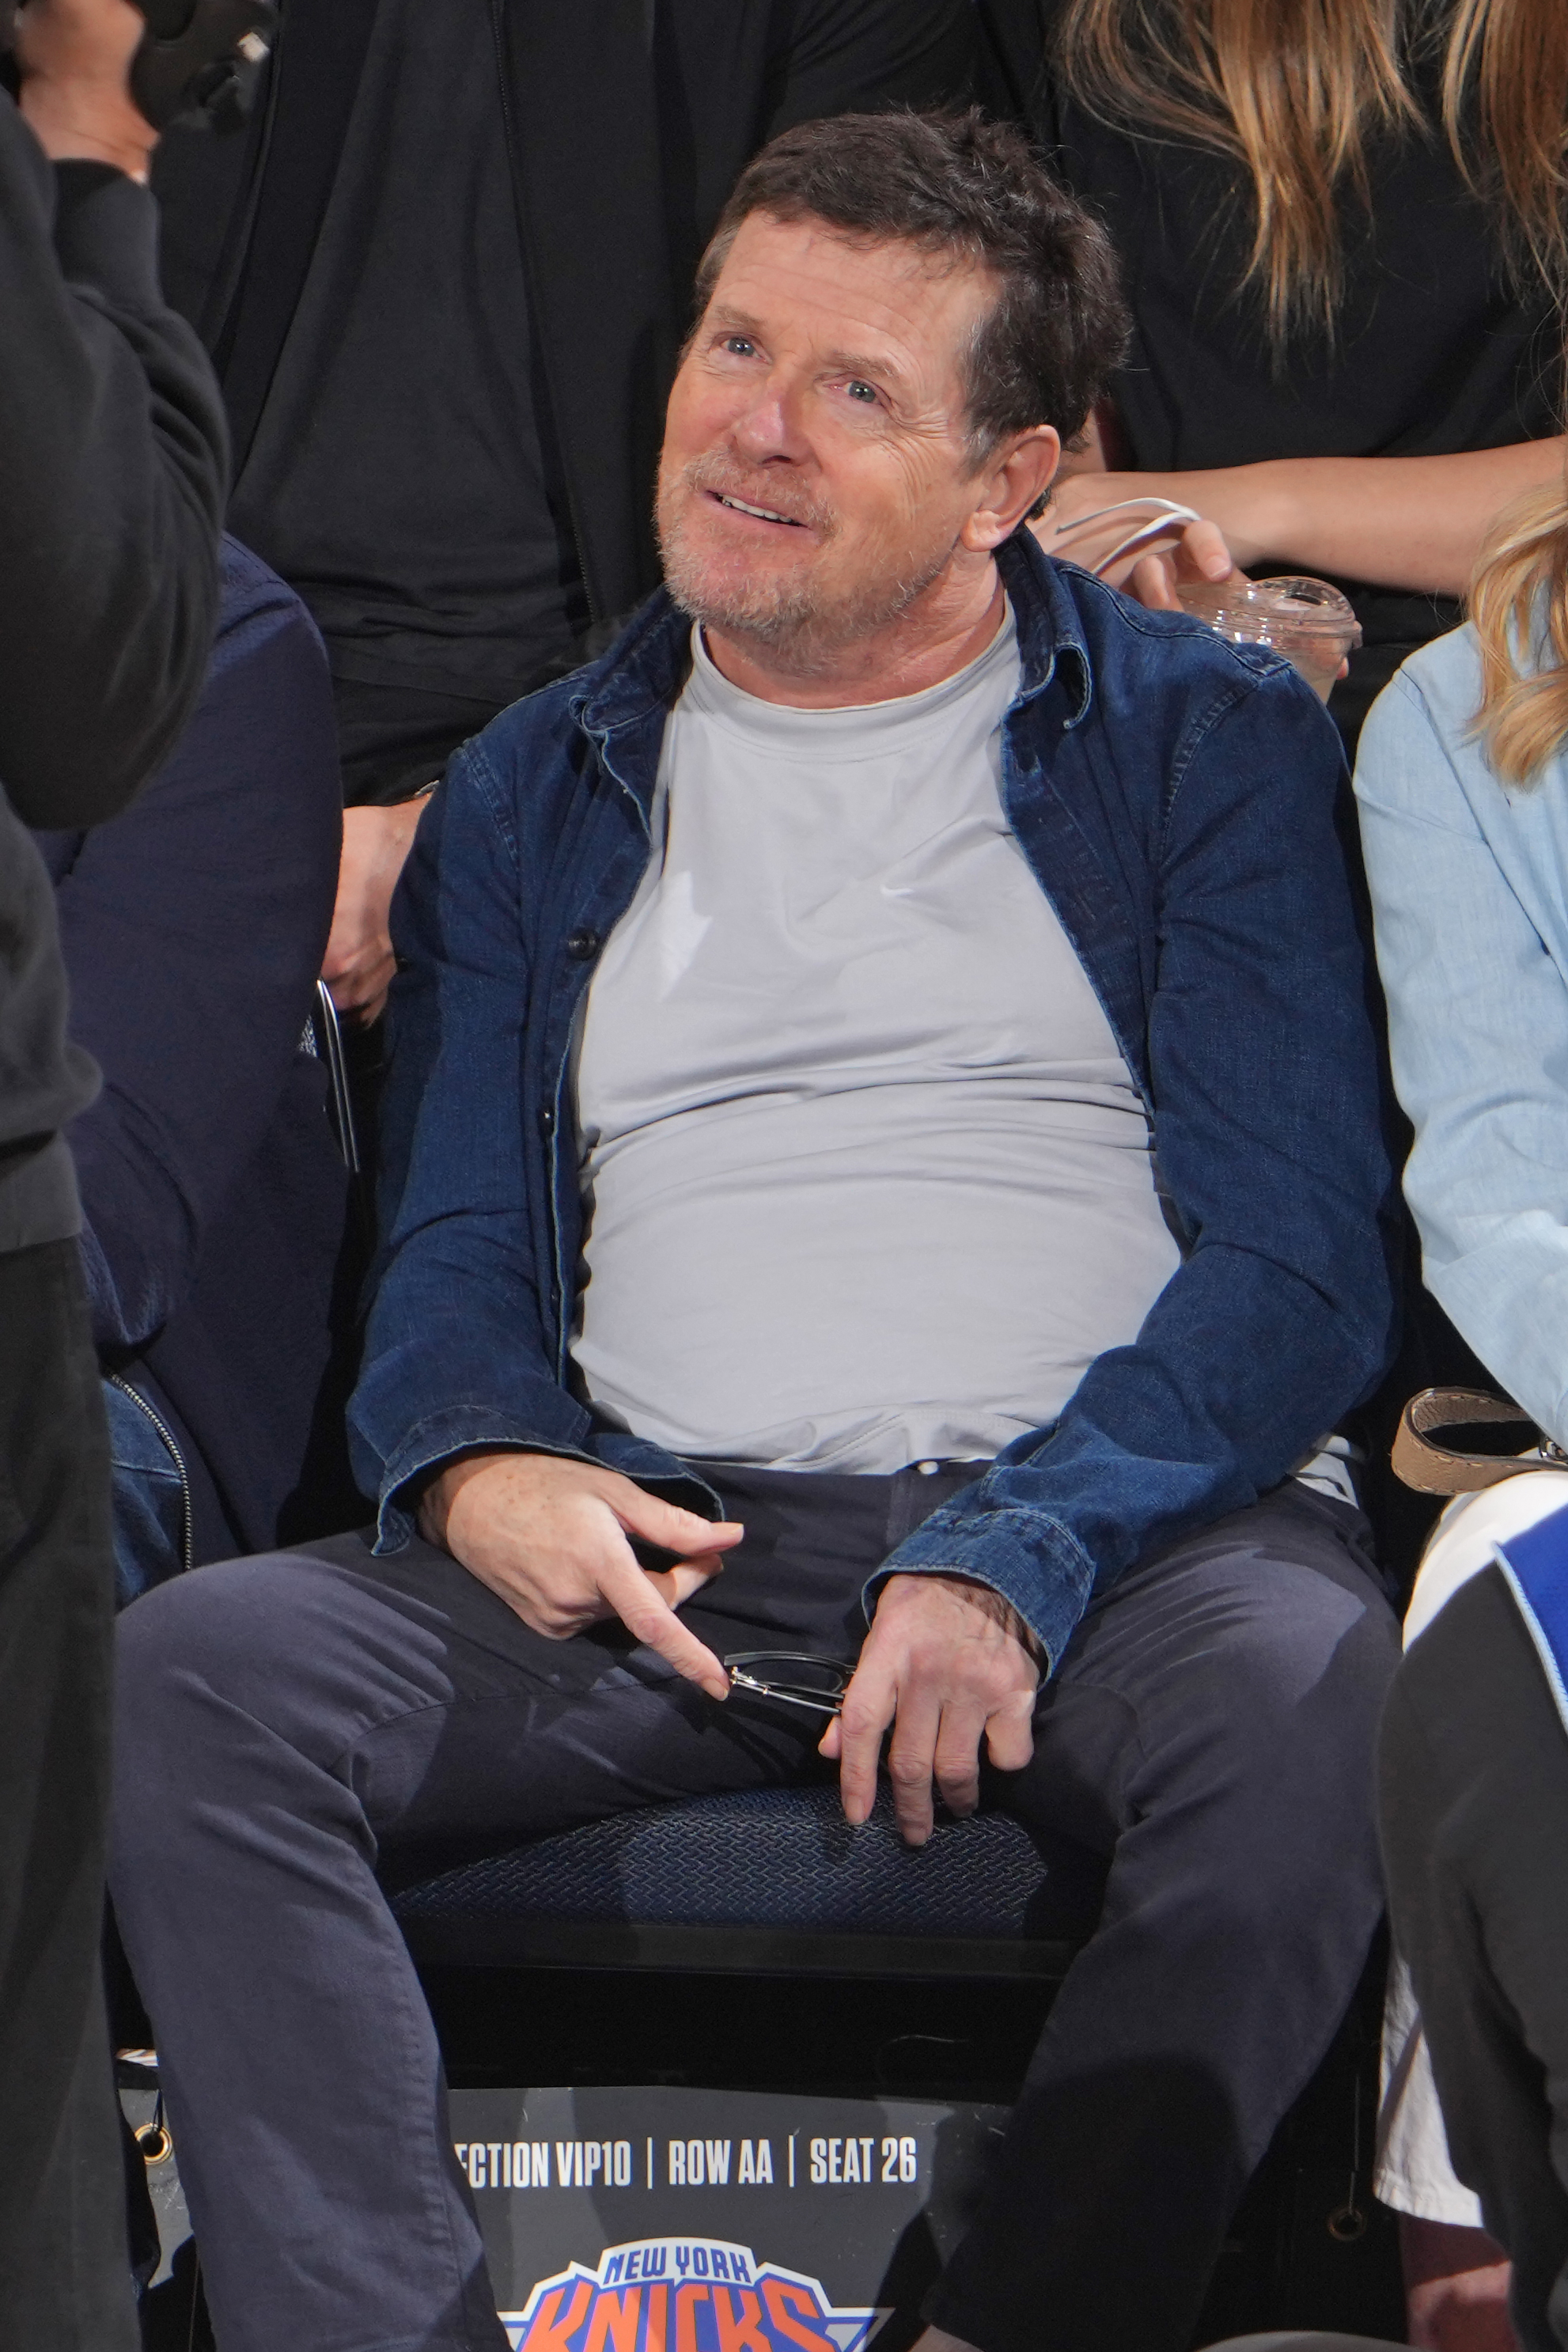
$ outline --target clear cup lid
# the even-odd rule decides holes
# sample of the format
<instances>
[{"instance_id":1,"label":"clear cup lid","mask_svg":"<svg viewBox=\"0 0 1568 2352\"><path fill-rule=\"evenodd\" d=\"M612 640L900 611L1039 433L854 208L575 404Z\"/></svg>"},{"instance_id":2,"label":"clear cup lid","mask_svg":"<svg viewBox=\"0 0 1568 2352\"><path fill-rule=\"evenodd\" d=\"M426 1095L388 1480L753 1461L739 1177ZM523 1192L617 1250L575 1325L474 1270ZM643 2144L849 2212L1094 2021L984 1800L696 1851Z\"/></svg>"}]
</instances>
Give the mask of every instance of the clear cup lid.
<instances>
[{"instance_id":1,"label":"clear cup lid","mask_svg":"<svg viewBox=\"0 0 1568 2352\"><path fill-rule=\"evenodd\" d=\"M1254 581L1239 575L1224 583L1182 583L1175 593L1183 608L1231 639L1271 645L1309 640L1336 645L1342 655L1361 645L1362 628L1347 598L1329 583L1307 576L1280 576Z\"/></svg>"}]
</instances>

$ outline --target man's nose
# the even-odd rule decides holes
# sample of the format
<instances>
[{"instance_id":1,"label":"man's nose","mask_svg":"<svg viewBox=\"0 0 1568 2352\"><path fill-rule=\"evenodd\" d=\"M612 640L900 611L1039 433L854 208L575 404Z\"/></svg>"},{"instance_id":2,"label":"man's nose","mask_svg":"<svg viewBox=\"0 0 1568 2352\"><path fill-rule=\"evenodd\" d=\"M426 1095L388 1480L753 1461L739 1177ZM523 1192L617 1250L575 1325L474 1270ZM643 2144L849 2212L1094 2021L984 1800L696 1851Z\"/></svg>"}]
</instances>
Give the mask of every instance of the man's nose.
<instances>
[{"instance_id":1,"label":"man's nose","mask_svg":"<svg viewBox=\"0 0 1568 2352\"><path fill-rule=\"evenodd\" d=\"M806 453L795 401L788 388L776 383L768 383L732 424L731 432L738 453L754 464L775 457L799 461Z\"/></svg>"}]
</instances>

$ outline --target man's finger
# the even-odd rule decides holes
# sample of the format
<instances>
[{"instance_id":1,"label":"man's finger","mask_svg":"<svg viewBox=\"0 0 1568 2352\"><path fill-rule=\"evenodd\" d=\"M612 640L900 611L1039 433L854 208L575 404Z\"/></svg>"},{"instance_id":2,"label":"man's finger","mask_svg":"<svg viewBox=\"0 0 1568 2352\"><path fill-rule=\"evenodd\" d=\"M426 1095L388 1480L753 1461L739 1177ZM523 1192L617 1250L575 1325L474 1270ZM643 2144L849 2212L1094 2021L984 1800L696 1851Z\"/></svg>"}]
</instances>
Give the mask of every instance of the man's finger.
<instances>
[{"instance_id":1,"label":"man's finger","mask_svg":"<svg viewBox=\"0 0 1568 2352\"><path fill-rule=\"evenodd\" d=\"M897 1706L897 1689L887 1670L863 1661L847 1687L838 1722L841 1801L846 1817L853 1825L866 1822L873 1810L883 1734L894 1718Z\"/></svg>"},{"instance_id":2,"label":"man's finger","mask_svg":"<svg viewBox=\"0 0 1568 2352\"><path fill-rule=\"evenodd\" d=\"M739 1523L709 1521L696 1514L660 1499L627 1483L629 1492L611 1497L611 1507L623 1526L637 1536L686 1559L731 1549L743 1538L744 1528Z\"/></svg>"},{"instance_id":3,"label":"man's finger","mask_svg":"<svg viewBox=\"0 0 1568 2352\"><path fill-rule=\"evenodd\" d=\"M959 1701L947 1704L942 1710L933 1761L934 1779L946 1806L958 1816L969 1815L978 1809L979 1798L979 1749L986 1727L984 1706Z\"/></svg>"},{"instance_id":4,"label":"man's finger","mask_svg":"<svg viewBox=\"0 0 1568 2352\"><path fill-rule=\"evenodd\" d=\"M671 1610L678 1610L725 1566L722 1555L710 1553L706 1556L682 1561L667 1571L643 1571Z\"/></svg>"},{"instance_id":5,"label":"man's finger","mask_svg":"<svg viewBox=\"0 0 1568 2352\"><path fill-rule=\"evenodd\" d=\"M643 1571L628 1552L624 1560L609 1560L602 1570L599 1581L603 1597L637 1641L661 1655L679 1675L700 1685L710 1697L722 1701L729 1694L728 1675L721 1662L679 1620L656 1588L655 1580Z\"/></svg>"},{"instance_id":6,"label":"man's finger","mask_svg":"<svg viewBox=\"0 0 1568 2352\"><path fill-rule=\"evenodd\" d=\"M991 1762L999 1770L1018 1771L1030 1763L1034 1751L1032 1730L1035 1694L1029 1694L1027 1704L993 1713L985 1727L986 1744Z\"/></svg>"},{"instance_id":7,"label":"man's finger","mask_svg":"<svg viewBox=\"0 0 1568 2352\"><path fill-rule=\"evenodd\" d=\"M1140 559L1126 584L1127 590L1150 610L1180 610L1172 580L1171 568L1163 555L1149 554Z\"/></svg>"},{"instance_id":8,"label":"man's finger","mask_svg":"<svg viewBox=\"0 0 1568 2352\"><path fill-rule=\"evenodd\" d=\"M925 1691L904 1689L900 1692L897 1718L887 1760L898 1827L906 1843L914 1845L924 1844L933 1827L932 1780L940 1721L939 1702Z\"/></svg>"},{"instance_id":9,"label":"man's finger","mask_svg":"<svg viewBox=\"0 0 1568 2352\"><path fill-rule=\"evenodd\" d=\"M1221 583L1230 578L1237 568L1229 547L1218 525L1205 519L1187 527L1182 537L1179 554L1197 575L1213 583Z\"/></svg>"}]
</instances>

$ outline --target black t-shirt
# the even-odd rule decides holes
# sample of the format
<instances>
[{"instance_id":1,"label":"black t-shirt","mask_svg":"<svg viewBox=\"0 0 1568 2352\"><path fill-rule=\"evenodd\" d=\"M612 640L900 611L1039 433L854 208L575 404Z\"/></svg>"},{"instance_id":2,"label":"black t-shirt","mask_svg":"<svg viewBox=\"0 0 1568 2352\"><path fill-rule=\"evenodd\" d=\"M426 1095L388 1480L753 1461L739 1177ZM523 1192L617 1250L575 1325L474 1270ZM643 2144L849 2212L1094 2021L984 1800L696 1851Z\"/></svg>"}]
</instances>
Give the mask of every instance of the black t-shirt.
<instances>
[{"instance_id":1,"label":"black t-shirt","mask_svg":"<svg viewBox=\"0 0 1568 2352\"><path fill-rule=\"evenodd\" d=\"M337 693L348 798L391 797L435 774L453 744L573 658L588 614L569 534L548 484L531 331L489 0L381 0L322 227L233 500L233 528L304 596L327 642Z\"/></svg>"},{"instance_id":2,"label":"black t-shirt","mask_svg":"<svg viewBox=\"0 0 1568 2352\"><path fill-rule=\"evenodd\" d=\"M1134 320L1134 345L1112 388L1130 463L1141 469L1211 469L1286 457L1433 455L1502 446L1556 433L1563 349L1561 323L1543 290L1520 289L1508 273L1493 217L1466 185L1440 130L1385 142L1373 161L1370 214L1345 205L1345 292L1332 341L1322 329L1297 331L1281 357L1268 344L1261 293L1240 284L1251 226L1249 184L1236 163L1195 148L1140 139L1100 123L1051 88L1042 74L1028 101L1035 130L1069 184L1100 211L1118 243ZM1405 654L1458 622L1452 601L1347 583L1367 638L1335 709L1349 730Z\"/></svg>"}]
</instances>

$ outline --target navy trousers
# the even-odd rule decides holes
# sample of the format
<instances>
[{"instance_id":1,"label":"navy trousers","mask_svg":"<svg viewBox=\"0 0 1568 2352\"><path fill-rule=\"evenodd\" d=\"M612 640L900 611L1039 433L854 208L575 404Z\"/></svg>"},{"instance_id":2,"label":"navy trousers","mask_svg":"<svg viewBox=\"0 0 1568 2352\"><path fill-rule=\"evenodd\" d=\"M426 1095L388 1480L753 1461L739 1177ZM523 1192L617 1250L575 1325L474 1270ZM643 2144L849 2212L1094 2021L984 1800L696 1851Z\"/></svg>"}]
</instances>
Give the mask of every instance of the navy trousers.
<instances>
[{"instance_id":1,"label":"navy trousers","mask_svg":"<svg viewBox=\"0 0 1568 2352\"><path fill-rule=\"evenodd\" d=\"M199 1570L150 1592L122 1616L113 1891L122 1936L155 2029L173 2125L222 2352L502 2352L479 2232L448 2134L437 2039L381 1882L641 1804L814 1776L816 1727L762 1699L712 1703L613 1624L563 1643L542 1639L447 1556L419 1543L384 1559L354 1537ZM1089 1612L1037 1706L1034 1762L987 1782L987 1799L1080 1842L1110 1864L1100 1922L1066 1979L1020 2095L997 2190L936 2289L929 2315L987 2352L1173 2352L1186 2339L1234 2203L1279 2118L1323 2053L1352 1990L1382 1904L1372 1809L1373 1740L1398 1639L1354 1509L1293 1484L1129 1571ZM861 1582L908 1529L974 1471L879 1478L726 1470L719 1486L747 1539L682 1615L715 1652L790 1646L853 1657L862 1638Z\"/></svg>"}]
</instances>

